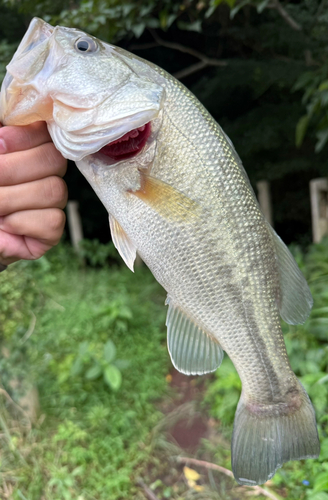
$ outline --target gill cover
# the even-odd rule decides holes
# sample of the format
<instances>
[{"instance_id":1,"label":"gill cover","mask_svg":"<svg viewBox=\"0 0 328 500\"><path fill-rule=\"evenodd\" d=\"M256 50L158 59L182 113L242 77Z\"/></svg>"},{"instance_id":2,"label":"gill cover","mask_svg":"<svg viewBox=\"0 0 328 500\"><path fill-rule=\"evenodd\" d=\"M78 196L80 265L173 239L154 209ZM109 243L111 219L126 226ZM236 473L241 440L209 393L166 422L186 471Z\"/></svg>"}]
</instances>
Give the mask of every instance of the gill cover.
<instances>
[{"instance_id":1,"label":"gill cover","mask_svg":"<svg viewBox=\"0 0 328 500\"><path fill-rule=\"evenodd\" d=\"M157 117L163 103L164 89L146 77L137 75L129 66L117 48L91 37L80 30L61 27L53 27L42 20L34 18L7 69L7 74L2 84L0 107L0 119L4 125L23 125L42 120L47 121L50 134L56 146L65 157L76 161L100 149L107 144L118 139L130 130L140 127Z\"/></svg>"}]
</instances>

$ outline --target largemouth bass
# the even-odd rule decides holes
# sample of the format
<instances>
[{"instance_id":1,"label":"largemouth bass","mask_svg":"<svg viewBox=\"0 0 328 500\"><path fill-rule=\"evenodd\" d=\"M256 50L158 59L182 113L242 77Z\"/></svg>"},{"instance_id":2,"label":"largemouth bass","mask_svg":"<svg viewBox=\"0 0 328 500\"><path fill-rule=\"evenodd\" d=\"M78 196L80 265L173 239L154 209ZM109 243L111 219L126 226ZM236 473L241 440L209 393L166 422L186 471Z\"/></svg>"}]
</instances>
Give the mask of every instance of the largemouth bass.
<instances>
[{"instance_id":1,"label":"largemouth bass","mask_svg":"<svg viewBox=\"0 0 328 500\"><path fill-rule=\"evenodd\" d=\"M162 69L124 50L101 41L79 30L52 26L39 19L34 19L7 69L1 92L0 120L6 125L23 125L45 119L55 145L65 157L74 160L108 211L113 242L127 265L132 269L137 251L167 292L167 313L168 348L174 367L186 374L205 374L219 368L225 350L234 363L242 382L242 392L236 413L232 442L232 467L236 480L243 485L261 484L272 477L285 461L318 457L319 445L314 411L308 396L290 367L281 330L279 314L289 324L304 323L312 306L312 297L306 282L288 249L264 218L243 167L231 141L192 93Z\"/></svg>"}]
</instances>

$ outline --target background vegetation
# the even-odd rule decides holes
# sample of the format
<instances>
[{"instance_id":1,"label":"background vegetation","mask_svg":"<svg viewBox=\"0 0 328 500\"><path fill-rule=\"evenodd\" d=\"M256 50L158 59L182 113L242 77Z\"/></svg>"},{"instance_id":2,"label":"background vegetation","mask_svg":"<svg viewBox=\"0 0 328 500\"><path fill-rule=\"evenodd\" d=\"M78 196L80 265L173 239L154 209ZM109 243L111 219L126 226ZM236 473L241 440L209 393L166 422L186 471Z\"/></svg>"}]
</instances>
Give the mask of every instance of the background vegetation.
<instances>
[{"instance_id":1,"label":"background vegetation","mask_svg":"<svg viewBox=\"0 0 328 500\"><path fill-rule=\"evenodd\" d=\"M2 354L0 365L3 393L0 422L2 426L1 444L2 486L0 497L5 499L6 489L12 495L7 498L50 499L100 499L133 498L135 491L133 483L150 452L150 432L161 417L153 402L166 393L168 364L163 325L164 321L164 293L145 268L137 270L136 277L126 268L81 269L77 258L72 256L69 248L61 247L32 265L23 263L10 267L5 276L1 276L0 327ZM21 398L31 387L37 387L41 406L35 420L30 403L22 412L10 399L17 401L24 408Z\"/></svg>"},{"instance_id":2,"label":"background vegetation","mask_svg":"<svg viewBox=\"0 0 328 500\"><path fill-rule=\"evenodd\" d=\"M115 261L117 257L111 244L107 245L108 221L105 211L75 167L71 164L67 178L71 199L79 199L86 237L103 241L86 240L83 246L86 268L64 243L37 263L20 263L1 274L0 283L0 384L1 468L0 498L31 500L144 499L146 494L139 480L141 476L159 499L233 499L248 498L257 492L237 487L233 481L219 474L201 471L198 477L178 466L175 458L182 453L169 439L169 428L180 418L174 407L176 395L170 386L171 368L166 349L164 294L145 268L137 269L136 276ZM268 485L276 499L328 500L328 354L327 337L328 315L328 241L304 249L311 239L308 183L313 177L327 176L328 104L327 0L296 0L282 3L278 0L232 0L162 1L102 0L68 1L2 0L0 4L0 70L4 75L5 67L33 16L39 16L52 23L78 27L127 49L158 64L177 76L197 95L233 140L253 184L262 178L271 181L275 227L286 242L300 244L292 249L311 286L315 301L314 310L305 325L297 327L284 326L285 338L293 369L301 379L315 405L322 447L320 459L286 464ZM199 387L203 403L184 409L205 416L212 431L211 439L202 441L193 455L230 468L230 440L234 413L240 390L239 379L229 359L214 376L187 383ZM27 395L34 404L25 406Z\"/></svg>"}]
</instances>

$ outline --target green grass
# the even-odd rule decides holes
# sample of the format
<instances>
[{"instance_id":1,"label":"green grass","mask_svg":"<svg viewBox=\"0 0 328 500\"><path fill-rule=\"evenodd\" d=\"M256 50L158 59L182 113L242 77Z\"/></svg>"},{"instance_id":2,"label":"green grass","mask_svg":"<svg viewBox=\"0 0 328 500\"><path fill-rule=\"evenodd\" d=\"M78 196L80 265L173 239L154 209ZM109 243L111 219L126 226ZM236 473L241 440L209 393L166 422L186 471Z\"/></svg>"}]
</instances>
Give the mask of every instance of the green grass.
<instances>
[{"instance_id":1,"label":"green grass","mask_svg":"<svg viewBox=\"0 0 328 500\"><path fill-rule=\"evenodd\" d=\"M138 269L134 275L127 269L80 269L74 258L65 263L65 253L59 249L53 258L46 258L32 265L19 264L11 267L1 280L2 303L10 303L10 310L2 307L2 318L8 318L2 323L2 347L8 351L0 366L5 388L17 399L30 384L38 388L41 409L38 420L31 429L8 399L3 400L1 448L2 495L11 490L13 499L75 500L133 498L135 493L135 479L147 462L150 452L150 432L162 416L154 404L166 393L167 383L165 377L169 368L164 329L165 313L164 294L145 267ZM111 389L101 371L95 379L87 374L95 363L106 366L104 348L110 338L116 348L112 364L122 376L121 386L115 391ZM25 322L35 317L36 323L33 332L25 343L20 342L29 325ZM19 288L24 282L26 286L22 293ZM12 389L12 379L19 380ZM16 286L16 296L11 297ZM23 301L26 294L29 301Z\"/></svg>"}]
</instances>

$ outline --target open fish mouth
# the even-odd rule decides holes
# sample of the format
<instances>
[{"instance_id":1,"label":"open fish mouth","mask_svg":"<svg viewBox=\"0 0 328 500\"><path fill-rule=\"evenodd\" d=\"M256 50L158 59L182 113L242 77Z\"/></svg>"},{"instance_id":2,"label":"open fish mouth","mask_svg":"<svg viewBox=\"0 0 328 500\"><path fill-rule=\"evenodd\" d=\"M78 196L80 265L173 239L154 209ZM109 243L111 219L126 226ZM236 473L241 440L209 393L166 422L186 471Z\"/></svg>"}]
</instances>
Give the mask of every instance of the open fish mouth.
<instances>
[{"instance_id":1,"label":"open fish mouth","mask_svg":"<svg viewBox=\"0 0 328 500\"><path fill-rule=\"evenodd\" d=\"M131 158L139 153L144 147L151 132L151 123L149 122L144 125L140 127L131 130L118 139L111 142L99 150L99 152L117 162L118 161Z\"/></svg>"}]
</instances>

